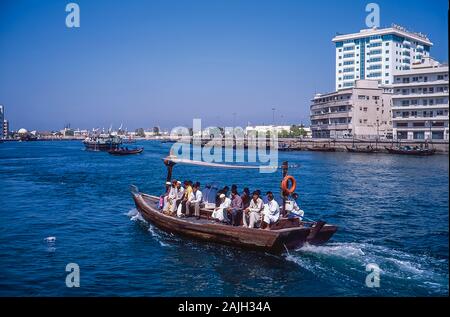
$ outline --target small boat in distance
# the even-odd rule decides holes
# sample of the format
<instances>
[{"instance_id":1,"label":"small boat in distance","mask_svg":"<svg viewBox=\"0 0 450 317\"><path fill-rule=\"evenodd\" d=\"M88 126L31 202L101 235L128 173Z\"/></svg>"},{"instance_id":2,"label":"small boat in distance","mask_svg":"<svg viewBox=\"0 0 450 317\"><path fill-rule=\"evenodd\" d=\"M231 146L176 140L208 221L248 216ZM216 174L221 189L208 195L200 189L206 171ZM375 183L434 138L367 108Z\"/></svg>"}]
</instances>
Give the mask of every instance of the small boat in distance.
<instances>
[{"instance_id":1,"label":"small boat in distance","mask_svg":"<svg viewBox=\"0 0 450 317\"><path fill-rule=\"evenodd\" d=\"M98 151L108 151L116 149L122 144L122 140L119 136L110 134L102 133L100 134L87 137L83 142L87 150Z\"/></svg>"},{"instance_id":2,"label":"small boat in distance","mask_svg":"<svg viewBox=\"0 0 450 317\"><path fill-rule=\"evenodd\" d=\"M412 147L408 145L404 146L398 147L395 148L391 147L392 148L385 147L385 149L389 152L387 153L394 154L412 155L427 156L434 155L436 151L435 149L415 147Z\"/></svg>"},{"instance_id":3,"label":"small boat in distance","mask_svg":"<svg viewBox=\"0 0 450 317\"><path fill-rule=\"evenodd\" d=\"M369 146L363 147L358 147L354 146L350 148L351 147L346 146L346 150L349 152L354 153L379 153L380 151L376 148L375 148L370 145Z\"/></svg>"},{"instance_id":4,"label":"small boat in distance","mask_svg":"<svg viewBox=\"0 0 450 317\"><path fill-rule=\"evenodd\" d=\"M109 154L114 155L119 155L117 156L126 155L138 154L142 152L143 152L144 148L143 147L139 148L134 148L130 149L126 147L121 147L108 151Z\"/></svg>"}]
</instances>

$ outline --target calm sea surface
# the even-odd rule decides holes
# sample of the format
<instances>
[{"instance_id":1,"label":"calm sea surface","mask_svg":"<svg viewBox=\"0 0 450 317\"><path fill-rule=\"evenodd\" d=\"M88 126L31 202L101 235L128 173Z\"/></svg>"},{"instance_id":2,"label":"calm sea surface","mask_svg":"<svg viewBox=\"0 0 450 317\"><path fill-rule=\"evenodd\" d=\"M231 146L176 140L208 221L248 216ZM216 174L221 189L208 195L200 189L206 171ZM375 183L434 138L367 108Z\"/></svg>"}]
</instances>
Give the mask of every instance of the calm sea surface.
<instances>
[{"instance_id":1,"label":"calm sea surface","mask_svg":"<svg viewBox=\"0 0 450 317\"><path fill-rule=\"evenodd\" d=\"M408 157L380 154L376 155L302 152L280 153L280 159L300 164L300 168L289 170L297 179L301 206L308 218L323 219L339 226L339 230L330 242L323 246L308 246L281 256L277 256L188 240L166 233L138 219L129 191L130 184L136 184L142 192L160 194L165 178L165 168L160 158L167 154L170 145L149 141L136 144L146 146L141 156L113 157L106 153L85 151L81 142L66 142L7 142L0 145L0 296L78 296L82 295L165 296L221 296L280 296L439 296L448 294L448 250L449 163L447 154L428 157ZM229 186L234 183L243 188L279 191L280 173L260 174L254 170L227 170L198 167L174 166L174 178L198 180L203 184L214 181ZM67 263L77 263L80 267L81 288L66 288ZM366 266L371 262L381 268L379 288L366 288ZM47 237L56 237L55 242L47 241Z\"/></svg>"}]
</instances>

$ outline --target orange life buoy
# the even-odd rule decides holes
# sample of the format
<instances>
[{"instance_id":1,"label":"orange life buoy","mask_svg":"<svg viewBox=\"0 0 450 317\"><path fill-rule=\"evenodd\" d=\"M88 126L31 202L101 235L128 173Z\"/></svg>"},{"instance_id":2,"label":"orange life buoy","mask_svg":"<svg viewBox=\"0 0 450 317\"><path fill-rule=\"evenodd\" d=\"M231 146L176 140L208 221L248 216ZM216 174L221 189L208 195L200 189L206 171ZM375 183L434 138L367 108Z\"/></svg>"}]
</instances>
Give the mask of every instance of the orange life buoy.
<instances>
[{"instance_id":1,"label":"orange life buoy","mask_svg":"<svg viewBox=\"0 0 450 317\"><path fill-rule=\"evenodd\" d=\"M289 175L288 175L286 176L285 176L281 183L281 187L284 193L291 194L295 191L296 187L296 181L294 177ZM292 185L291 186L289 189L288 186L289 181L290 181Z\"/></svg>"}]
</instances>

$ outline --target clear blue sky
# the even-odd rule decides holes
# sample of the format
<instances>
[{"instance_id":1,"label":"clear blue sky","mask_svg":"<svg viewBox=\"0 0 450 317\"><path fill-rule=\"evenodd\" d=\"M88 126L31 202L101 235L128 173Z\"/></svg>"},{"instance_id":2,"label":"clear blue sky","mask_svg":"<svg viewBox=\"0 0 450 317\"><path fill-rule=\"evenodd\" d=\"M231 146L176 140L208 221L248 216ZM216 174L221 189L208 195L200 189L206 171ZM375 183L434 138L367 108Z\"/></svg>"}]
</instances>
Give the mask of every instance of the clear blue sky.
<instances>
[{"instance_id":1,"label":"clear blue sky","mask_svg":"<svg viewBox=\"0 0 450 317\"><path fill-rule=\"evenodd\" d=\"M413 30L428 34L433 43L431 55L441 61L448 61L448 6L446 0L420 1L412 0L390 1L352 1L198 0L130 1L108 0L49 1L39 0L0 0L0 104L4 104L13 130L22 127L41 130L60 129L67 123L80 128L119 126L123 122L128 129L158 125L166 129L178 125L191 125L193 117L203 118L205 124L231 125L236 112L236 124L244 125L249 121L253 124L272 123L272 108L275 104L277 123L309 122L309 101L315 92L326 92L334 89L334 70L335 52L331 39L337 32L344 33L356 32L365 27L365 5L370 2L377 2L381 8L381 25L399 24ZM81 28L71 29L65 27L65 5L70 2L78 3L81 10Z\"/></svg>"}]
</instances>

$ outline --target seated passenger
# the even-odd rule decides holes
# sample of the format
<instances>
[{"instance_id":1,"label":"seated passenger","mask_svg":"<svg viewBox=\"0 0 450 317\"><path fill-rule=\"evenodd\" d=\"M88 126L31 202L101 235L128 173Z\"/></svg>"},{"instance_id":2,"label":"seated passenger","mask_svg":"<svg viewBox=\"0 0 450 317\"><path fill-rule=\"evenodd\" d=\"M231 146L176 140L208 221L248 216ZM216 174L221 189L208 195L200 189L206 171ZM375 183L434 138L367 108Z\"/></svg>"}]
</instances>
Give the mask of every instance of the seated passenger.
<instances>
[{"instance_id":1,"label":"seated passenger","mask_svg":"<svg viewBox=\"0 0 450 317\"><path fill-rule=\"evenodd\" d=\"M160 196L159 203L159 208L162 209L165 207L165 203L166 199L169 194L171 187L171 182L169 181L168 180L165 184L165 192Z\"/></svg>"},{"instance_id":2,"label":"seated passenger","mask_svg":"<svg viewBox=\"0 0 450 317\"><path fill-rule=\"evenodd\" d=\"M230 187L226 186L224 187L220 190L217 192L215 201L216 203L216 207L218 207L221 203L220 195L223 194L226 196L228 195L229 188Z\"/></svg>"},{"instance_id":3,"label":"seated passenger","mask_svg":"<svg viewBox=\"0 0 450 317\"><path fill-rule=\"evenodd\" d=\"M250 203L252 197L250 196L250 192L248 188L244 188L243 193L241 195L242 202L243 204L243 208L244 210L249 207Z\"/></svg>"},{"instance_id":4,"label":"seated passenger","mask_svg":"<svg viewBox=\"0 0 450 317\"><path fill-rule=\"evenodd\" d=\"M181 182L179 181L177 181L176 185L177 193L176 200L175 198L174 211L173 210L172 214L177 210L179 205L181 202L184 195L184 193L185 189L181 186Z\"/></svg>"},{"instance_id":5,"label":"seated passenger","mask_svg":"<svg viewBox=\"0 0 450 317\"><path fill-rule=\"evenodd\" d=\"M191 194L186 204L186 209L187 215L191 216L190 215L190 207L193 206L194 208L194 215L198 218L196 219L200 219L200 205L203 201L203 197L202 192L198 189L200 188L200 184L201 183L197 182L193 185L192 190L192 196Z\"/></svg>"},{"instance_id":6,"label":"seated passenger","mask_svg":"<svg viewBox=\"0 0 450 317\"><path fill-rule=\"evenodd\" d=\"M244 210L243 217L243 227L254 228L261 220L261 212L263 209L263 202L261 198L258 196L260 196L258 191L254 191L256 192L253 192L252 198L250 202L249 207Z\"/></svg>"},{"instance_id":7,"label":"seated passenger","mask_svg":"<svg viewBox=\"0 0 450 317\"><path fill-rule=\"evenodd\" d=\"M293 199L288 203L286 207L287 215L289 218L294 217L298 217L301 221L304 215L304 211L300 209L297 203L298 195L297 193L293 193L292 196Z\"/></svg>"},{"instance_id":8,"label":"seated passenger","mask_svg":"<svg viewBox=\"0 0 450 317\"><path fill-rule=\"evenodd\" d=\"M184 182L185 188L184 193L180 203L178 206L177 211L177 216L180 217L184 215L186 215L186 204L188 200L193 199L191 198L192 192L192 182L190 181L186 181Z\"/></svg>"},{"instance_id":9,"label":"seated passenger","mask_svg":"<svg viewBox=\"0 0 450 317\"><path fill-rule=\"evenodd\" d=\"M267 194L268 203L264 205L263 216L263 222L266 230L270 230L270 224L272 224L278 221L279 220L280 212L279 205L274 198L273 193L269 191Z\"/></svg>"},{"instance_id":10,"label":"seated passenger","mask_svg":"<svg viewBox=\"0 0 450 317\"><path fill-rule=\"evenodd\" d=\"M213 213L212 214L212 218L213 218L219 221L224 221L225 217L226 219L225 213L227 212L228 206L229 208L231 204L231 200L223 193L221 193L219 197L220 201L220 205L214 209Z\"/></svg>"},{"instance_id":11,"label":"seated passenger","mask_svg":"<svg viewBox=\"0 0 450 317\"><path fill-rule=\"evenodd\" d=\"M231 203L230 207L227 208L227 212L225 214L226 217L225 220L228 224L230 224L234 226L239 226L241 222L241 217L243 209L243 205L241 197L239 196L237 192L237 188L231 190ZM231 215L231 220L230 218Z\"/></svg>"},{"instance_id":12,"label":"seated passenger","mask_svg":"<svg viewBox=\"0 0 450 317\"><path fill-rule=\"evenodd\" d=\"M164 199L164 205L163 212L167 213L168 212L173 212L176 210L176 206L177 190L177 182L178 181L174 180L172 181L172 185L168 194Z\"/></svg>"}]
</instances>

